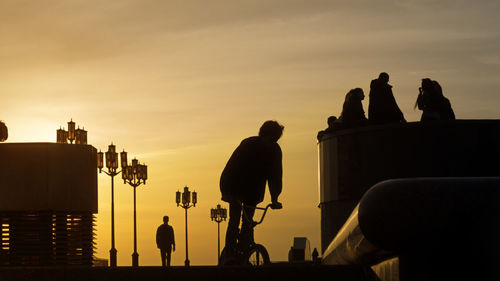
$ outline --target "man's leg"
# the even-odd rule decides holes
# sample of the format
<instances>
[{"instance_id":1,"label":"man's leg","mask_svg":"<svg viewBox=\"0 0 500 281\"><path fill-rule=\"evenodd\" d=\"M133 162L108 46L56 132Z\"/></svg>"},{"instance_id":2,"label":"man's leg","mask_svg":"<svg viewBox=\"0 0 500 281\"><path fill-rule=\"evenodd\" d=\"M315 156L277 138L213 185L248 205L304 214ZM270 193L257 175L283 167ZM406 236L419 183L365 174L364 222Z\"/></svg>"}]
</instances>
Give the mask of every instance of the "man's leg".
<instances>
[{"instance_id":1,"label":"man's leg","mask_svg":"<svg viewBox=\"0 0 500 281\"><path fill-rule=\"evenodd\" d=\"M166 251L167 266L170 267L171 261L171 247L169 247Z\"/></svg>"},{"instance_id":2,"label":"man's leg","mask_svg":"<svg viewBox=\"0 0 500 281\"><path fill-rule=\"evenodd\" d=\"M252 227L254 212L255 214L255 206L248 206L244 208L246 209L242 215L242 225L240 234L239 239L239 246L243 249L245 249L250 243L254 242L253 237L253 225Z\"/></svg>"},{"instance_id":3,"label":"man's leg","mask_svg":"<svg viewBox=\"0 0 500 281\"><path fill-rule=\"evenodd\" d=\"M162 248L160 250L162 265L164 268L166 264L165 265L166 255L166 249Z\"/></svg>"},{"instance_id":4,"label":"man's leg","mask_svg":"<svg viewBox=\"0 0 500 281\"><path fill-rule=\"evenodd\" d=\"M241 213L241 208L240 204L230 203L229 210L229 219L226 234L226 248L228 248L235 249L237 241L239 230L240 219Z\"/></svg>"}]
</instances>

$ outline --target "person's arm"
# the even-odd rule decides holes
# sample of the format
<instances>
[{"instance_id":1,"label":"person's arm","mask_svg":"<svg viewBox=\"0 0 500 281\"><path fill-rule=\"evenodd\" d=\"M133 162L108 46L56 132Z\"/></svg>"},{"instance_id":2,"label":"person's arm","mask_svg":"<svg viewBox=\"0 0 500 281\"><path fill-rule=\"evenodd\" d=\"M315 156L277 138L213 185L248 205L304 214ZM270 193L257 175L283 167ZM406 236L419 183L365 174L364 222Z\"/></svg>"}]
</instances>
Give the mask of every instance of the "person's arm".
<instances>
[{"instance_id":1,"label":"person's arm","mask_svg":"<svg viewBox=\"0 0 500 281\"><path fill-rule=\"evenodd\" d=\"M283 175L282 166L282 152L280 147L277 143L273 145L272 156L272 160L268 173L268 182L271 198L271 203L278 203L278 198L282 191L282 173Z\"/></svg>"},{"instance_id":2,"label":"person's arm","mask_svg":"<svg viewBox=\"0 0 500 281\"><path fill-rule=\"evenodd\" d=\"M172 232L172 250L175 251L175 240L173 227L171 228Z\"/></svg>"},{"instance_id":3,"label":"person's arm","mask_svg":"<svg viewBox=\"0 0 500 281\"><path fill-rule=\"evenodd\" d=\"M159 232L160 228L158 228L156 234L156 240L157 248L161 248L159 246L160 235L159 237L160 230Z\"/></svg>"}]
</instances>

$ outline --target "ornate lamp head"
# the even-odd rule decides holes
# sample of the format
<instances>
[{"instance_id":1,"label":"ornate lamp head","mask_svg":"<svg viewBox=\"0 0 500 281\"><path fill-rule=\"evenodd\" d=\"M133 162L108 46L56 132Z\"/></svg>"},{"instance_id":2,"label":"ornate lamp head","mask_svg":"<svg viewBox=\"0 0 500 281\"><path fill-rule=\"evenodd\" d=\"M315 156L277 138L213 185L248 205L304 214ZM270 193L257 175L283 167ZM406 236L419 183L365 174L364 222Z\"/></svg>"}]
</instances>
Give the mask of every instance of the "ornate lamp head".
<instances>
[{"instance_id":1,"label":"ornate lamp head","mask_svg":"<svg viewBox=\"0 0 500 281\"><path fill-rule=\"evenodd\" d=\"M181 201L181 193L182 192L178 191L176 193L176 203L178 207Z\"/></svg>"},{"instance_id":2,"label":"ornate lamp head","mask_svg":"<svg viewBox=\"0 0 500 281\"><path fill-rule=\"evenodd\" d=\"M192 193L192 200L193 206L195 206L197 202L197 193L198 192L194 191Z\"/></svg>"},{"instance_id":3,"label":"ornate lamp head","mask_svg":"<svg viewBox=\"0 0 500 281\"><path fill-rule=\"evenodd\" d=\"M123 150L120 154L121 164L122 170L124 170L123 168L127 167L128 163L127 165L127 152L126 152Z\"/></svg>"},{"instance_id":4,"label":"ornate lamp head","mask_svg":"<svg viewBox=\"0 0 500 281\"><path fill-rule=\"evenodd\" d=\"M97 166L99 170L100 174L101 173L103 166L103 152L99 151L97 154Z\"/></svg>"},{"instance_id":5,"label":"ornate lamp head","mask_svg":"<svg viewBox=\"0 0 500 281\"><path fill-rule=\"evenodd\" d=\"M182 194L182 204L184 205L188 205L190 203L191 199L190 197L191 193L188 189L187 185L185 188L184 186L184 190Z\"/></svg>"},{"instance_id":6,"label":"ornate lamp head","mask_svg":"<svg viewBox=\"0 0 500 281\"><path fill-rule=\"evenodd\" d=\"M68 132L61 128L57 130L57 143L67 143L68 133Z\"/></svg>"},{"instance_id":7,"label":"ornate lamp head","mask_svg":"<svg viewBox=\"0 0 500 281\"><path fill-rule=\"evenodd\" d=\"M75 122L72 121L72 118L70 122L68 122L68 140L70 140L71 144L75 139Z\"/></svg>"}]
</instances>

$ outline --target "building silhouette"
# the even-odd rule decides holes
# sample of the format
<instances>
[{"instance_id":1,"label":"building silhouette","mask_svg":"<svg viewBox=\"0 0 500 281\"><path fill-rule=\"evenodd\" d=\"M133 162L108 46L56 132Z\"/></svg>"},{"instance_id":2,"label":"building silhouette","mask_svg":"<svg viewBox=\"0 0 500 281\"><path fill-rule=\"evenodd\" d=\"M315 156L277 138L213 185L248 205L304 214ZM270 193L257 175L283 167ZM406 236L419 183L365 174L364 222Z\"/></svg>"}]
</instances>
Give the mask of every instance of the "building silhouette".
<instances>
[{"instance_id":1,"label":"building silhouette","mask_svg":"<svg viewBox=\"0 0 500 281\"><path fill-rule=\"evenodd\" d=\"M500 155L500 120L457 120L373 126L332 132L324 135L319 139L322 263L330 265L362 265L367 273L376 275L373 280L496 280L500 248L498 240L500 205L500 172L497 161Z\"/></svg>"},{"instance_id":2,"label":"building silhouette","mask_svg":"<svg viewBox=\"0 0 500 281\"><path fill-rule=\"evenodd\" d=\"M366 191L378 182L391 179L423 177L500 177L499 165L494 165L500 157L500 120L457 120L455 121L434 121L436 122L382 125L336 131L324 135L319 141L319 180L321 219L321 236L322 252L326 249Z\"/></svg>"},{"instance_id":3,"label":"building silhouette","mask_svg":"<svg viewBox=\"0 0 500 281\"><path fill-rule=\"evenodd\" d=\"M97 188L96 149L89 145L76 145L49 143L0 143L0 214L1 232L0 265L7 266L92 265L94 250L94 214L98 212Z\"/></svg>"}]
</instances>

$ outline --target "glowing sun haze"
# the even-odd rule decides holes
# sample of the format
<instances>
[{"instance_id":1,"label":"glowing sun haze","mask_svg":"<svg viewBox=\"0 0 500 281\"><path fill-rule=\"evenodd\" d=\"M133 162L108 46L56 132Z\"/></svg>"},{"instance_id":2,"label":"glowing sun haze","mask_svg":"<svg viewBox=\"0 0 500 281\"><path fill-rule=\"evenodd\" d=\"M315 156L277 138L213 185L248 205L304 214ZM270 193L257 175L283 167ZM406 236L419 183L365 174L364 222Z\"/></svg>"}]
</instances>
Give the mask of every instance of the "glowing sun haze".
<instances>
[{"instance_id":1,"label":"glowing sun haze","mask_svg":"<svg viewBox=\"0 0 500 281\"><path fill-rule=\"evenodd\" d=\"M193 265L215 264L217 257L217 225L210 220L210 209L220 203L219 176L231 153L243 138L256 134L263 121L274 118L286 127L280 143L283 150L284 172L283 210L270 212L264 223L256 229L256 240L264 244L275 261L285 261L294 236L308 236L312 247L320 248L320 212L318 208L316 133L325 127L328 115L339 115L345 95L350 88L362 87L368 97L369 83L383 70L389 73L396 99L408 121L417 121L421 113L413 109L421 78L429 77L440 82L459 119L472 118L498 118L500 80L500 2L495 0L473 1L458 0L304 1L293 0L271 1L159 1L145 0L97 1L69 0L26 1L2 0L0 4L0 92L3 110L0 117L9 127L9 142L55 142L57 129L71 119L89 131L89 143L104 151L111 142L149 166L149 181L137 191L138 249L140 265L160 265L160 258L155 243L155 232L164 215L169 215L176 234L177 250L173 255L173 265L184 264L184 210L175 206L175 192L186 185L199 193L199 205L189 210L189 257ZM117 178L115 185L116 247L118 251L118 265L130 265L133 242L132 189ZM97 257L109 259L110 239L110 178L102 173L99 177L99 211L97 223ZM221 223L222 240L227 223Z\"/></svg>"}]
</instances>

